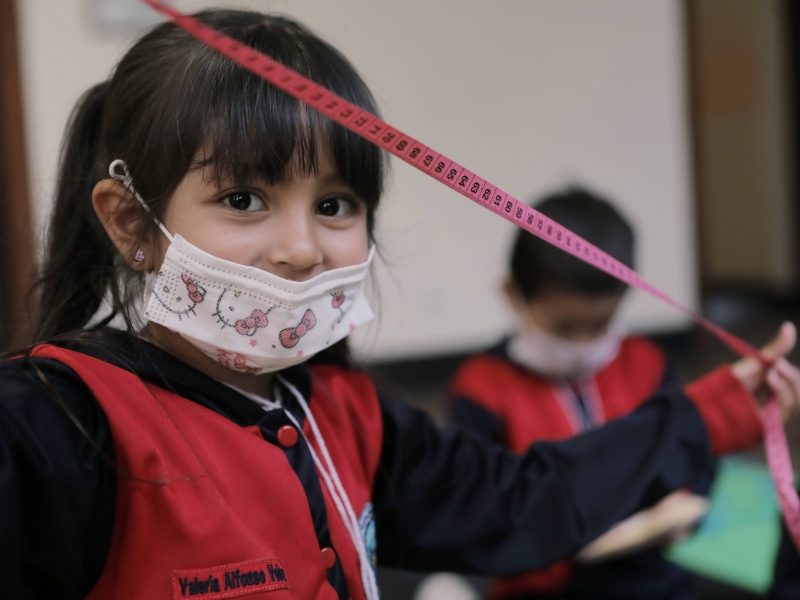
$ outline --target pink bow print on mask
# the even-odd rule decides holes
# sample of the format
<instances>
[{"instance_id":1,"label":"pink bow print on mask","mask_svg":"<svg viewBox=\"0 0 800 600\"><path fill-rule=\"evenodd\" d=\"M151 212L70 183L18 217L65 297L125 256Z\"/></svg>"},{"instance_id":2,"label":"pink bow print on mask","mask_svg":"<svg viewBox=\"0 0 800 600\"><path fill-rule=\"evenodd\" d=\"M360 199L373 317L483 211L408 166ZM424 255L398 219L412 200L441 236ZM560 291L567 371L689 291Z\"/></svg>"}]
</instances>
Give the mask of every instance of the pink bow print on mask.
<instances>
[{"instance_id":1,"label":"pink bow print on mask","mask_svg":"<svg viewBox=\"0 0 800 600\"><path fill-rule=\"evenodd\" d=\"M293 348L306 333L316 325L316 318L313 312L310 309L306 311L297 327L284 329L280 332L279 337L280 343L286 348Z\"/></svg>"},{"instance_id":2,"label":"pink bow print on mask","mask_svg":"<svg viewBox=\"0 0 800 600\"><path fill-rule=\"evenodd\" d=\"M340 308L343 303L344 303L345 299L345 295L341 289L331 293L332 297L333 295L332 306L335 308Z\"/></svg>"},{"instance_id":3,"label":"pink bow print on mask","mask_svg":"<svg viewBox=\"0 0 800 600\"><path fill-rule=\"evenodd\" d=\"M257 329L266 327L268 323L266 313L260 310L256 309L252 311L251 315L243 319L237 320L235 323L235 329L240 335L252 336L256 333Z\"/></svg>"},{"instance_id":4,"label":"pink bow print on mask","mask_svg":"<svg viewBox=\"0 0 800 600\"><path fill-rule=\"evenodd\" d=\"M340 323L344 316L343 308L341 308L345 300L345 295L342 290L338 290L331 293L332 297L332 306L340 311L341 315L337 320L336 323ZM334 325L331 329L333 330Z\"/></svg>"},{"instance_id":5,"label":"pink bow print on mask","mask_svg":"<svg viewBox=\"0 0 800 600\"><path fill-rule=\"evenodd\" d=\"M197 303L203 302L206 290L200 286L197 285L195 279L184 273L180 276L186 286L189 298L192 302Z\"/></svg>"}]
</instances>

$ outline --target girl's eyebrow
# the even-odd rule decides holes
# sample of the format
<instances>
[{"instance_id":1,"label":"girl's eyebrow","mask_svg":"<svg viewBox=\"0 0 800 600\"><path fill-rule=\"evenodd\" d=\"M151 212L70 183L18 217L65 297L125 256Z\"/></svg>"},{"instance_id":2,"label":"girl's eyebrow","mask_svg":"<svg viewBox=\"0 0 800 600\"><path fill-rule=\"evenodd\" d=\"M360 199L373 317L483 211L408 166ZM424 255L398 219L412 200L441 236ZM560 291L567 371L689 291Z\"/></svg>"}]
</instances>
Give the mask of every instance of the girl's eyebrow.
<instances>
[{"instance_id":1,"label":"girl's eyebrow","mask_svg":"<svg viewBox=\"0 0 800 600\"><path fill-rule=\"evenodd\" d=\"M339 184L344 185L348 187L342 178L337 175L319 179L319 183L326 185L332 185Z\"/></svg>"},{"instance_id":2,"label":"girl's eyebrow","mask_svg":"<svg viewBox=\"0 0 800 600\"><path fill-rule=\"evenodd\" d=\"M320 183L325 184L333 184L338 183L342 184L347 185L339 172L334 170L326 174L319 175L317 179Z\"/></svg>"}]
</instances>

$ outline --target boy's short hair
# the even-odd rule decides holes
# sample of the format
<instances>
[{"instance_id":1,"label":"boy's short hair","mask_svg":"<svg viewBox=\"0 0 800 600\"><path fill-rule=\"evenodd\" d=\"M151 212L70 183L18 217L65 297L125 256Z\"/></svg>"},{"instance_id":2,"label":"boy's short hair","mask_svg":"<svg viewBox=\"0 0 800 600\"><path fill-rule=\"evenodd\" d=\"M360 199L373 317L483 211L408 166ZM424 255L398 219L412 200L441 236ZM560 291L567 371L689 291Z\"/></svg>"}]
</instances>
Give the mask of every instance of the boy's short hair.
<instances>
[{"instance_id":1,"label":"boy's short hair","mask_svg":"<svg viewBox=\"0 0 800 600\"><path fill-rule=\"evenodd\" d=\"M627 286L622 282L527 232L520 228L513 246L509 268L512 281L526 300L530 300L546 290L555 288L588 296L597 296L623 292ZM634 242L634 232L629 224L610 202L582 188L575 187L550 195L532 207L590 242L627 266L633 268Z\"/></svg>"}]
</instances>

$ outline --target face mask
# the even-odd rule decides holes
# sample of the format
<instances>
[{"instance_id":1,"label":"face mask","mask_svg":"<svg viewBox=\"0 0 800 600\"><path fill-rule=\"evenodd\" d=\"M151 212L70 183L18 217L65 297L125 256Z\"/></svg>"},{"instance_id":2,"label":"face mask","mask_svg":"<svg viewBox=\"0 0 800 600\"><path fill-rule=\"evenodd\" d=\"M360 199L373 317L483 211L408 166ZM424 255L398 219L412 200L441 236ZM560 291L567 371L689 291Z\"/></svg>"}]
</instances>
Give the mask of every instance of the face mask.
<instances>
[{"instance_id":1,"label":"face mask","mask_svg":"<svg viewBox=\"0 0 800 600\"><path fill-rule=\"evenodd\" d=\"M549 334L528 320L524 328L510 340L508 347L509 358L516 363L537 373L554 378L575 379L584 378L604 368L616 358L621 343L625 336L625 327L618 321L611 324L605 334L589 342L577 342L568 340Z\"/></svg>"},{"instance_id":2,"label":"face mask","mask_svg":"<svg viewBox=\"0 0 800 600\"><path fill-rule=\"evenodd\" d=\"M365 263L328 271L303 282L286 280L265 271L218 258L196 247L177 234L173 237L157 219L153 217L171 243L159 272L146 274L144 317L177 333L214 360L234 370L255 374L277 371L305 361L344 338L358 326L374 317L363 293L363 286L375 252L373 246ZM149 208L134 189L125 162L116 159L108 169L111 177L123 182L149 213Z\"/></svg>"}]
</instances>

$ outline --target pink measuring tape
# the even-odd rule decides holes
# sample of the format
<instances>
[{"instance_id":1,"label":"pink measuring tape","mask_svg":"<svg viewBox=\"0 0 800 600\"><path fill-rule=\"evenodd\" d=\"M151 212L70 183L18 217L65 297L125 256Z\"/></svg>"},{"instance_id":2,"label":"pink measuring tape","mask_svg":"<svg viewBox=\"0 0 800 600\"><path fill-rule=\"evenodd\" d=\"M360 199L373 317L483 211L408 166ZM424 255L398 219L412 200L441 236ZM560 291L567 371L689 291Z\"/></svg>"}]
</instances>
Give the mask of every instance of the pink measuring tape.
<instances>
[{"instance_id":1,"label":"pink measuring tape","mask_svg":"<svg viewBox=\"0 0 800 600\"><path fill-rule=\"evenodd\" d=\"M143 0L148 4L171 19L174 23L243 67L395 156L468 198L529 232L630 285L643 290L686 313L740 356L755 356L767 362L754 347L685 307L647 282L634 271L583 239L459 164L303 76L249 47L156 0ZM793 474L788 447L777 402L771 399L763 406L763 419L767 460L772 473L785 522L796 546L800 549L800 501L793 485Z\"/></svg>"}]
</instances>

